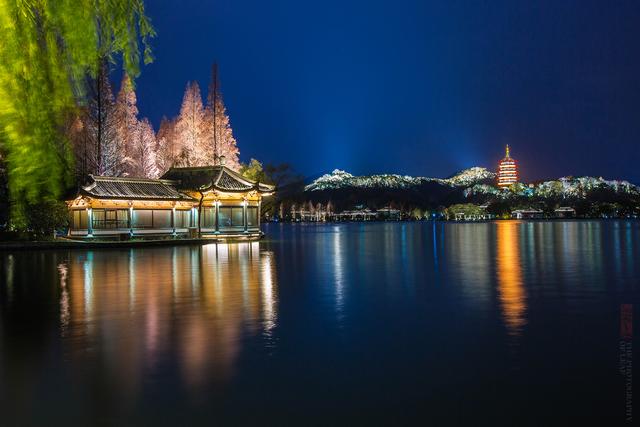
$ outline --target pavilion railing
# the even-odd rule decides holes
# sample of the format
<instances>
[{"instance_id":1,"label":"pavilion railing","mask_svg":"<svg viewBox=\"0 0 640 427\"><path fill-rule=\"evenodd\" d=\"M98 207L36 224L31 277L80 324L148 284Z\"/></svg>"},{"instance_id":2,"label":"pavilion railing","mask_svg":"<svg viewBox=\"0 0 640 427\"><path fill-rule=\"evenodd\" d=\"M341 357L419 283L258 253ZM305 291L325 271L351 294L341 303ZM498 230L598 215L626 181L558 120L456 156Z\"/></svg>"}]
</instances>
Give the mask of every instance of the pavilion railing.
<instances>
[{"instance_id":1,"label":"pavilion railing","mask_svg":"<svg viewBox=\"0 0 640 427\"><path fill-rule=\"evenodd\" d=\"M93 219L93 229L109 229L128 228L129 226L128 220L108 219Z\"/></svg>"}]
</instances>

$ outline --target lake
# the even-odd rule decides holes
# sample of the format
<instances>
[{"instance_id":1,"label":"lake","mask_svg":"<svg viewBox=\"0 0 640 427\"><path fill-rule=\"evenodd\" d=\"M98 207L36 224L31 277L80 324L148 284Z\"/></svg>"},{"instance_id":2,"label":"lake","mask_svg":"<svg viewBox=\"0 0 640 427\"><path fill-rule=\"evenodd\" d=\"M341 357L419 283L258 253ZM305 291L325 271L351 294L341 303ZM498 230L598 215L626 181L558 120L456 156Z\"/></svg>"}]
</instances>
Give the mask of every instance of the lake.
<instances>
[{"instance_id":1,"label":"lake","mask_svg":"<svg viewBox=\"0 0 640 427\"><path fill-rule=\"evenodd\" d=\"M395 424L476 425L488 422L511 425L552 424L601 419L611 424L624 421L632 405L630 316L640 294L640 221L504 221L493 223L455 223L433 222L325 224L265 224L266 238L260 242L148 248L0 253L0 425L384 425Z\"/></svg>"}]
</instances>

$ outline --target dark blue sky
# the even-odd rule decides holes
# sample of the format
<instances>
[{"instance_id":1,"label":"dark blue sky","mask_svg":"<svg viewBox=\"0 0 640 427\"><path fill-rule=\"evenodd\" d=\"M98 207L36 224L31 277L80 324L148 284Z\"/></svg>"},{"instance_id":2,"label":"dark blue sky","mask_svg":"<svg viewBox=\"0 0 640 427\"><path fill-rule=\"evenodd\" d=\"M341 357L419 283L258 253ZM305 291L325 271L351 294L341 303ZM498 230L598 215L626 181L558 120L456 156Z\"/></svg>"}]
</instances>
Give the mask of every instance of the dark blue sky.
<instances>
[{"instance_id":1,"label":"dark blue sky","mask_svg":"<svg viewBox=\"0 0 640 427\"><path fill-rule=\"evenodd\" d=\"M515 1L456 1L398 0L392 1L208 0L147 0L147 10L159 34L153 43L156 60L144 68L137 85L139 110L157 126L162 115L176 116L187 80L196 80L206 89L213 60L219 63L223 92L243 161L253 157L266 162L289 162L307 176L342 168L356 174L388 172L445 177L460 169L477 165L494 168L503 153L504 144L509 143L526 180L573 174L640 180L640 1Z\"/></svg>"}]
</instances>

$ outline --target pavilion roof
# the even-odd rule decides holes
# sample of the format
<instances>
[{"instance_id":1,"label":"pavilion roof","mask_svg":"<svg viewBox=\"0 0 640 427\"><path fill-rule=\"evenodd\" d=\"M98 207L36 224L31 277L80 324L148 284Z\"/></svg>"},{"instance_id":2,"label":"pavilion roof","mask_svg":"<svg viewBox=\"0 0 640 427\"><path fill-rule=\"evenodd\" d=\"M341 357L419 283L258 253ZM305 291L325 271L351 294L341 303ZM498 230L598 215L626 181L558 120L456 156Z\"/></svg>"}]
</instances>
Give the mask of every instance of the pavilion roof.
<instances>
[{"instance_id":1,"label":"pavilion roof","mask_svg":"<svg viewBox=\"0 0 640 427\"><path fill-rule=\"evenodd\" d=\"M176 188L176 182L162 179L155 179L97 176L91 175L92 182L88 185L81 188L80 193L94 198L103 199L123 199L146 200L193 200L192 198L179 192Z\"/></svg>"},{"instance_id":2,"label":"pavilion roof","mask_svg":"<svg viewBox=\"0 0 640 427\"><path fill-rule=\"evenodd\" d=\"M217 190L225 192L245 192L253 190L263 193L267 192L271 192L275 190L275 186L254 181L247 178L223 165L215 166L191 167L173 167L163 175L162 179L170 179L178 182L177 188L181 190L189 190L193 191L200 190L204 191L211 190Z\"/></svg>"}]
</instances>

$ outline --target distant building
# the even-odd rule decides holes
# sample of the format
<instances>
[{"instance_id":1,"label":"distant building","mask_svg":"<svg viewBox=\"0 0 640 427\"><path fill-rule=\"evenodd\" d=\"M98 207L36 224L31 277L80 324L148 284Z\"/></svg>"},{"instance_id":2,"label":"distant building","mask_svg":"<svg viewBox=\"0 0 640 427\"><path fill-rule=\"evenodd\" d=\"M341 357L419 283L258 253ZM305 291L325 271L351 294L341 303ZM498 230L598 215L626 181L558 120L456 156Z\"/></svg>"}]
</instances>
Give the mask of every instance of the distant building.
<instances>
[{"instance_id":1,"label":"distant building","mask_svg":"<svg viewBox=\"0 0 640 427\"><path fill-rule=\"evenodd\" d=\"M554 213L556 218L575 218L576 216L576 212L574 208L570 207L560 207L556 209L555 208Z\"/></svg>"},{"instance_id":2,"label":"distant building","mask_svg":"<svg viewBox=\"0 0 640 427\"><path fill-rule=\"evenodd\" d=\"M338 221L367 221L376 219L377 213L367 208L361 208L359 209L342 211L341 213L334 214L333 218Z\"/></svg>"},{"instance_id":3,"label":"distant building","mask_svg":"<svg viewBox=\"0 0 640 427\"><path fill-rule=\"evenodd\" d=\"M539 219L544 218L544 211L537 209L519 209L512 212L512 218L517 219Z\"/></svg>"},{"instance_id":4,"label":"distant building","mask_svg":"<svg viewBox=\"0 0 640 427\"><path fill-rule=\"evenodd\" d=\"M325 222L329 216L330 213L326 210L313 208L314 209L307 209L302 206L299 210L294 206L291 210L291 217L294 222Z\"/></svg>"},{"instance_id":5,"label":"distant building","mask_svg":"<svg viewBox=\"0 0 640 427\"><path fill-rule=\"evenodd\" d=\"M516 160L510 157L510 152L509 145L506 145L505 156L499 163L497 175L497 185L501 188L505 188L510 186L518 182L518 171L517 164Z\"/></svg>"},{"instance_id":6,"label":"distant building","mask_svg":"<svg viewBox=\"0 0 640 427\"><path fill-rule=\"evenodd\" d=\"M496 216L487 212L487 205L482 205L472 211L463 211L454 213L454 221L479 221L492 220Z\"/></svg>"},{"instance_id":7,"label":"distant building","mask_svg":"<svg viewBox=\"0 0 640 427\"><path fill-rule=\"evenodd\" d=\"M388 206L377 210L377 215L379 219L386 220L400 220L401 218L401 214L400 210L392 208Z\"/></svg>"}]
</instances>

